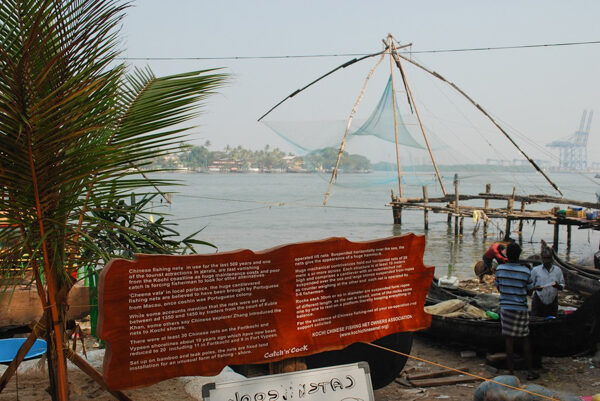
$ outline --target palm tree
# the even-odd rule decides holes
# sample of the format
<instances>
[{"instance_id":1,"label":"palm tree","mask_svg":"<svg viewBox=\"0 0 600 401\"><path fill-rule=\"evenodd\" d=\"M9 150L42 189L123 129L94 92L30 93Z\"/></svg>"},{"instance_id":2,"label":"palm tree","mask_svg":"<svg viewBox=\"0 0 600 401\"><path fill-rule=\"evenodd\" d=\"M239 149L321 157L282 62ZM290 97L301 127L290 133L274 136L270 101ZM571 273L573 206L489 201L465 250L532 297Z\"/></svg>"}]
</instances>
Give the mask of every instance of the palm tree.
<instances>
[{"instance_id":1,"label":"palm tree","mask_svg":"<svg viewBox=\"0 0 600 401\"><path fill-rule=\"evenodd\" d=\"M66 299L73 282L69 273L75 265L95 260L99 254L106 259L111 255L88 238L99 220L90 210L90 199L104 207L119 204L119 200L144 187L165 185L165 182L132 175L138 167L149 164L153 157L179 152L184 129L177 125L197 116L199 103L224 83L225 75L206 70L158 78L149 70L136 70L127 75L125 65L118 61L117 34L127 4L117 0L3 0L0 4L0 148L0 210L8 220L8 226L0 230L0 273L3 280L16 260L26 261L26 267L32 269L39 295L46 314L36 327L48 340L48 366L53 399L67 400L64 344Z\"/></svg>"}]
</instances>

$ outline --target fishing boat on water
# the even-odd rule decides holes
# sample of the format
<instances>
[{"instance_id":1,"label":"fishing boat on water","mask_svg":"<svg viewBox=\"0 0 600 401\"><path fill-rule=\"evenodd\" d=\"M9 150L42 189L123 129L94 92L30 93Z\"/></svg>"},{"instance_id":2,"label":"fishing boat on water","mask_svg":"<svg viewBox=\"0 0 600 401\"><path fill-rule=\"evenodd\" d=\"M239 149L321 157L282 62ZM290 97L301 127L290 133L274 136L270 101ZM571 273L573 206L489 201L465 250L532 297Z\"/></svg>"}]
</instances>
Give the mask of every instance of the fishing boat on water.
<instances>
[{"instance_id":1,"label":"fishing boat on water","mask_svg":"<svg viewBox=\"0 0 600 401\"><path fill-rule=\"evenodd\" d=\"M501 325L500 320L484 317L498 312L498 299L494 300L494 294L479 294L472 291L461 289L451 290L442 288L433 282L427 297L427 305L435 305L445 301L462 301L466 305L479 309L480 318L471 318L461 313L455 313L445 316L433 314L431 327L421 333L428 336L487 352L500 352L504 350L505 342L501 332ZM596 292L584 301L582 305L571 313L561 313L555 318L544 318L532 317L529 324L532 349L537 355L546 356L571 356L593 350L600 338L600 292Z\"/></svg>"}]
</instances>

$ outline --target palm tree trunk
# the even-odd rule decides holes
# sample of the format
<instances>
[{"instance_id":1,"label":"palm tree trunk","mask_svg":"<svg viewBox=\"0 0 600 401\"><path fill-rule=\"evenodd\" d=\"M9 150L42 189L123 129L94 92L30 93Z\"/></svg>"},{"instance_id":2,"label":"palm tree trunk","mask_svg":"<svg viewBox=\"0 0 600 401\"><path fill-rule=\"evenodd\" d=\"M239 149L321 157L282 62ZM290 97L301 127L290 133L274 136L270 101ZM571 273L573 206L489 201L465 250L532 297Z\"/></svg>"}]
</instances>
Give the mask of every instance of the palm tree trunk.
<instances>
[{"instance_id":1,"label":"palm tree trunk","mask_svg":"<svg viewBox=\"0 0 600 401\"><path fill-rule=\"evenodd\" d=\"M62 401L58 391L65 384L60 382L60 374L58 373L62 362L62 367L67 365L65 353L57 349L57 344L66 344L65 331L66 306L63 302L57 301L57 309L59 317L59 324L55 325L52 321L52 313L47 313L47 323L46 340L48 345L47 350L47 363L50 385L49 390L53 401ZM64 381L68 383L67 373L65 368L65 374ZM60 332L56 332L57 327L60 327ZM61 336L58 342L56 336ZM68 398L68 386L67 388L67 400ZM62 361L58 361L60 357Z\"/></svg>"}]
</instances>

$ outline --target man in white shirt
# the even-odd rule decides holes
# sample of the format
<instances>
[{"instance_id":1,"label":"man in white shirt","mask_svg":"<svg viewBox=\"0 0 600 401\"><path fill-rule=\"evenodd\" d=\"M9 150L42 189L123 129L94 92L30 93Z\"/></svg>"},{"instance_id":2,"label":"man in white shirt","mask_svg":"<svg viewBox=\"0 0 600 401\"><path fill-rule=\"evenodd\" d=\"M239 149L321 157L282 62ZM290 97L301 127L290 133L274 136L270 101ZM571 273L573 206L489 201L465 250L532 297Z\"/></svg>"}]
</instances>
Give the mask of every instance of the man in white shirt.
<instances>
[{"instance_id":1,"label":"man in white shirt","mask_svg":"<svg viewBox=\"0 0 600 401\"><path fill-rule=\"evenodd\" d=\"M543 317L550 316L557 316L558 310L558 291L564 289L564 278L561 269L553 264L552 249L545 247L542 250L542 264L534 267L531 274L531 278L533 282L534 292L532 298L531 315Z\"/></svg>"}]
</instances>

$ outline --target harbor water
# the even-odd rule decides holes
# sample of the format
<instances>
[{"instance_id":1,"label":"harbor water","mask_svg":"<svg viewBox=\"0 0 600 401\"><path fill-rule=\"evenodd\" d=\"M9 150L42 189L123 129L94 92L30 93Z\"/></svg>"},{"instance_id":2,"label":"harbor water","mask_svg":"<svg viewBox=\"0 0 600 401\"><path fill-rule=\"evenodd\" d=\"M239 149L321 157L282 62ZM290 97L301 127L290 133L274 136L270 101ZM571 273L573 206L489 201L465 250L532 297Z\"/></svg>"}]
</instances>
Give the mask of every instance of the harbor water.
<instances>
[{"instance_id":1,"label":"harbor water","mask_svg":"<svg viewBox=\"0 0 600 401\"><path fill-rule=\"evenodd\" d=\"M322 204L328 181L316 174L226 174L172 173L159 175L163 179L178 181L183 185L168 189L174 191L171 205L156 200L153 204L153 212L170 214L169 219L179 225L175 228L183 237L202 229L196 238L214 244L221 251L244 249L259 251L289 243L318 240L330 237L344 237L353 241L363 241L410 233L426 236L425 264L435 266L437 276L446 275L450 264L453 274L461 278L473 277L472 266L482 255L491 243L502 238L505 220L495 220L489 225L487 238L482 237L482 223L474 234L476 223L465 217L463 235L455 238L454 227L447 224L447 215L429 212L429 231L423 230L423 211L404 210L402 226L393 225L391 208L385 206L390 200L390 190L397 192L397 184L334 187L325 208ZM510 194L516 185L518 194L547 194L556 196L540 176L533 174L487 174L460 178L460 194L475 194L484 192L486 183L492 183L492 192ZM593 175L569 174L556 174L551 177L559 185L566 198L592 202L596 200L595 192L600 188L600 181L593 179ZM571 250L566 254L566 228L561 227L559 253L573 261L586 257L599 248L600 232L573 228ZM553 226L544 221L525 222L522 234L517 233L518 223L513 221L511 237L517 240L522 239L523 257L539 252L540 239L552 244ZM422 187L416 184L403 186L404 196L422 197ZM440 195L439 187L432 182L428 192L430 197ZM445 185L448 192L453 193L452 177L445 177ZM213 253L215 249L198 245L197 253ZM529 205L528 208L550 209L553 205ZM490 203L490 206L506 207L506 201ZM362 180L365 174L355 174L356 183ZM351 174L343 178L349 183L354 179ZM517 201L515 209L520 207Z\"/></svg>"}]
</instances>

